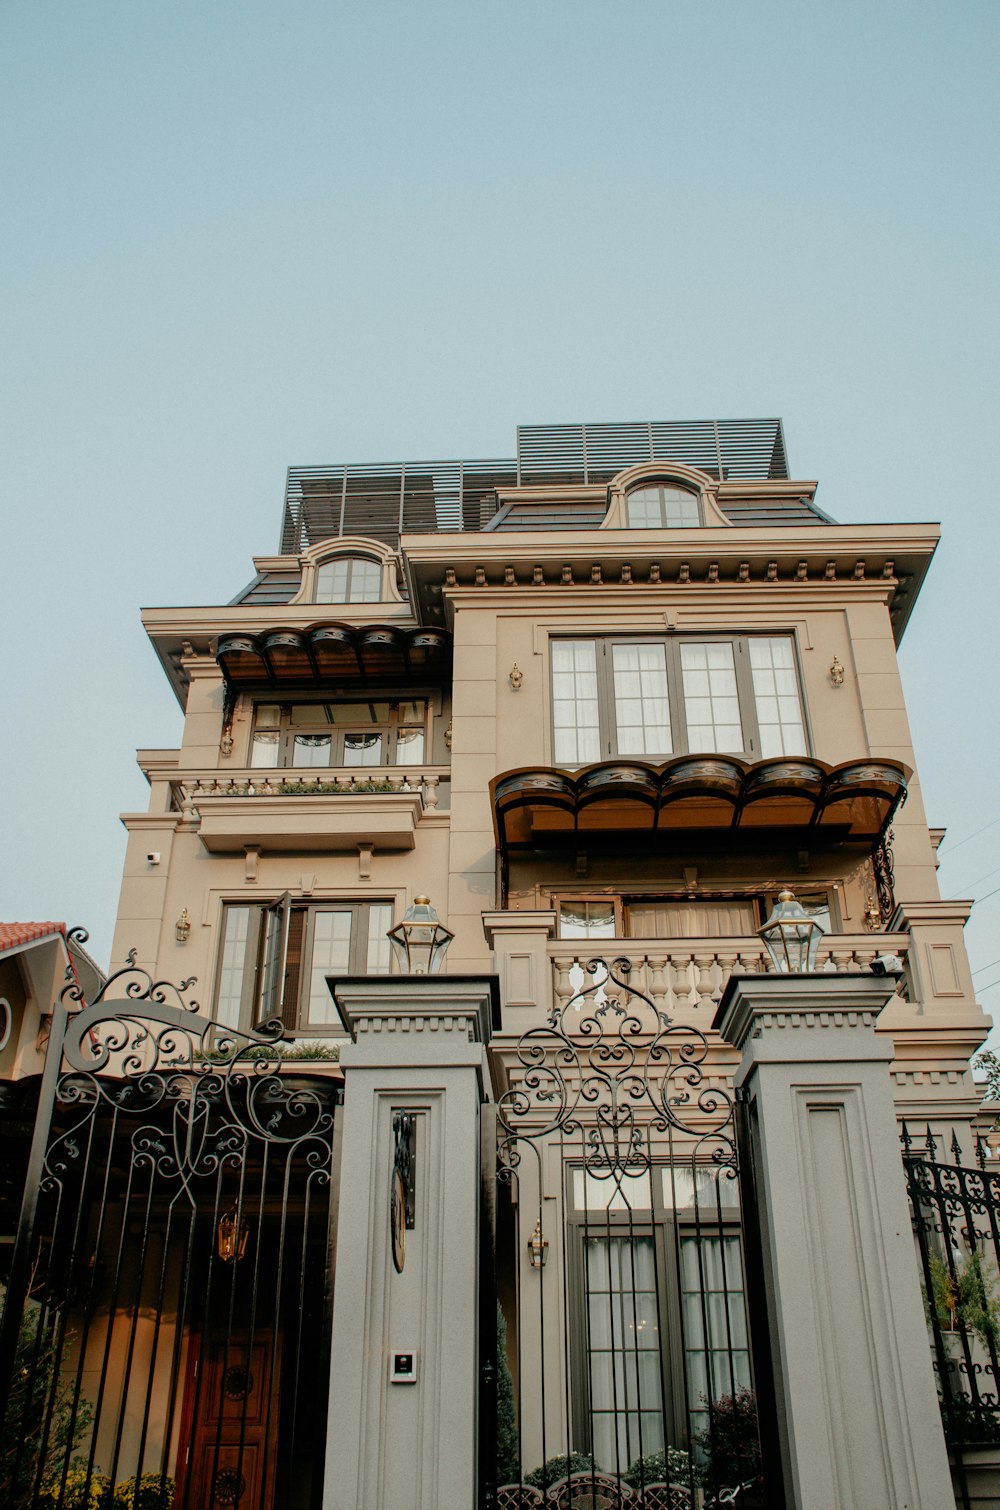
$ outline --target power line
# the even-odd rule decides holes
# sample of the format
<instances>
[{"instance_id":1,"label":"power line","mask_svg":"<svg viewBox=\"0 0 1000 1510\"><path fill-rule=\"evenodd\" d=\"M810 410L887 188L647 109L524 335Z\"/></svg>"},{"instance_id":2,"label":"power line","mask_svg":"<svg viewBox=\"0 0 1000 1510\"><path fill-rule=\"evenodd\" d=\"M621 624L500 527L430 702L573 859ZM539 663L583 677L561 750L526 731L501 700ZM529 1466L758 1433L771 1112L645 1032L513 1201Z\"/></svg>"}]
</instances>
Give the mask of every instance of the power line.
<instances>
[{"instance_id":1,"label":"power line","mask_svg":"<svg viewBox=\"0 0 1000 1510\"><path fill-rule=\"evenodd\" d=\"M975 899L972 905L975 906L996 895L1000 894L1000 887L998 887L981 897Z\"/></svg>"},{"instance_id":2,"label":"power line","mask_svg":"<svg viewBox=\"0 0 1000 1510\"><path fill-rule=\"evenodd\" d=\"M966 887L951 887L952 891L960 890L973 891L976 886L995 875L1000 874L1000 867L997 868L988 873L978 878Z\"/></svg>"},{"instance_id":3,"label":"power line","mask_svg":"<svg viewBox=\"0 0 1000 1510\"><path fill-rule=\"evenodd\" d=\"M982 987L976 987L976 993L981 994L988 990L992 989L1000 984L1000 976L996 980Z\"/></svg>"},{"instance_id":4,"label":"power line","mask_svg":"<svg viewBox=\"0 0 1000 1510\"><path fill-rule=\"evenodd\" d=\"M979 968L979 969L972 972L973 977L979 974L983 973L997 965L1000 964L1000 959L997 959L985 966Z\"/></svg>"},{"instance_id":5,"label":"power line","mask_svg":"<svg viewBox=\"0 0 1000 1510\"><path fill-rule=\"evenodd\" d=\"M947 844L941 848L945 854L949 855L981 834L1000 824L1000 816L987 824L976 830L965 838L954 844Z\"/></svg>"}]
</instances>

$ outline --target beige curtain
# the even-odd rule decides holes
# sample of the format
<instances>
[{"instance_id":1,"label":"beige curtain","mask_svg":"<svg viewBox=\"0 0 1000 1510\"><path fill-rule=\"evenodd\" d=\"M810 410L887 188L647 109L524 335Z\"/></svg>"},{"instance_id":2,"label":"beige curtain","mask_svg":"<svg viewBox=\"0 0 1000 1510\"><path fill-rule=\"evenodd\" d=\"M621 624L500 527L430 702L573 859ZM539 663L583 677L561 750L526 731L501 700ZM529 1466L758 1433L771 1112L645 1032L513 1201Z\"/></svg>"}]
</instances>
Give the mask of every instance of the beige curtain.
<instances>
[{"instance_id":1,"label":"beige curtain","mask_svg":"<svg viewBox=\"0 0 1000 1510\"><path fill-rule=\"evenodd\" d=\"M647 938L672 938L746 936L755 934L757 924L755 910L750 900L706 900L702 901L641 901L628 904L629 933L632 937Z\"/></svg>"}]
</instances>

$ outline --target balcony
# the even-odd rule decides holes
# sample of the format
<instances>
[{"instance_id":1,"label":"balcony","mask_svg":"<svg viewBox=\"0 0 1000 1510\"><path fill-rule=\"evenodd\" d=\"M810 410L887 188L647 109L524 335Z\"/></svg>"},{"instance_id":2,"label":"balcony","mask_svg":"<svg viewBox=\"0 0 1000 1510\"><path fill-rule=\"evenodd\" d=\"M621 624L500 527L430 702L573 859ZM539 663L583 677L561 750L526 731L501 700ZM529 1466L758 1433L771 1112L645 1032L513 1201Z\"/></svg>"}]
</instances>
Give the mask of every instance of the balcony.
<instances>
[{"instance_id":1,"label":"balcony","mask_svg":"<svg viewBox=\"0 0 1000 1510\"><path fill-rule=\"evenodd\" d=\"M215 770L187 773L183 781L173 783L173 799L182 816L182 828L197 831L205 848L212 853L239 853L251 845L265 850L316 853L348 852L367 844L384 851L404 851L414 849L416 826L427 816L446 809L450 782L450 768L443 767L380 767L310 770L276 770L244 769L225 774Z\"/></svg>"}]
</instances>

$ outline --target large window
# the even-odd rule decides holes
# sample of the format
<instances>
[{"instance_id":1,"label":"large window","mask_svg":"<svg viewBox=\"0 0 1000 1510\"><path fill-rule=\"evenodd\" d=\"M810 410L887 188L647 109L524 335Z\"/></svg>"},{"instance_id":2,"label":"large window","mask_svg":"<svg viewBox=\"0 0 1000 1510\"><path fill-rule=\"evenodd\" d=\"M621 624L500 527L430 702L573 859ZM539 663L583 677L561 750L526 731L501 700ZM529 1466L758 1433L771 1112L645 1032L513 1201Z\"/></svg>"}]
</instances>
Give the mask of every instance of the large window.
<instances>
[{"instance_id":1,"label":"large window","mask_svg":"<svg viewBox=\"0 0 1000 1510\"><path fill-rule=\"evenodd\" d=\"M651 895L555 895L551 901L558 914L558 931L561 938L703 939L753 936L778 900L775 892L763 891L756 895L717 897L683 898ZM822 892L797 894L808 916L814 918L825 934L832 930L831 899Z\"/></svg>"},{"instance_id":2,"label":"large window","mask_svg":"<svg viewBox=\"0 0 1000 1510\"><path fill-rule=\"evenodd\" d=\"M388 974L392 956L386 932L392 926L393 906L388 901L293 903L287 894L271 904L229 904L224 909L222 942L216 996L216 1020L223 1026L249 1028L261 1021L276 1017L299 1033L337 1036L345 1031L325 981L328 974Z\"/></svg>"},{"instance_id":3,"label":"large window","mask_svg":"<svg viewBox=\"0 0 1000 1510\"><path fill-rule=\"evenodd\" d=\"M739 635L726 637L616 638L560 639L552 641L553 754L557 764L582 765L616 754L662 759L682 753L724 753L761 758L808 753L792 637Z\"/></svg>"},{"instance_id":4,"label":"large window","mask_svg":"<svg viewBox=\"0 0 1000 1510\"><path fill-rule=\"evenodd\" d=\"M575 1239L574 1449L593 1452L599 1470L623 1470L640 1455L663 1450L666 1440L686 1444L708 1425L708 1404L751 1384L736 1182L716 1166L686 1162L658 1165L624 1179L601 1178L600 1170L570 1169L569 1212Z\"/></svg>"},{"instance_id":5,"label":"large window","mask_svg":"<svg viewBox=\"0 0 1000 1510\"><path fill-rule=\"evenodd\" d=\"M320 604L378 602L381 598L382 567L378 562L362 557L341 556L320 565L316 572L314 600Z\"/></svg>"},{"instance_id":6,"label":"large window","mask_svg":"<svg viewBox=\"0 0 1000 1510\"><path fill-rule=\"evenodd\" d=\"M421 764L424 759L428 705L425 699L402 701L309 702L288 704L262 703L255 707L251 752L252 768L277 768L354 767Z\"/></svg>"},{"instance_id":7,"label":"large window","mask_svg":"<svg viewBox=\"0 0 1000 1510\"><path fill-rule=\"evenodd\" d=\"M630 528L679 528L699 525L703 523L698 496L686 489L668 485L652 485L635 489L627 495L626 502L627 523Z\"/></svg>"}]
</instances>

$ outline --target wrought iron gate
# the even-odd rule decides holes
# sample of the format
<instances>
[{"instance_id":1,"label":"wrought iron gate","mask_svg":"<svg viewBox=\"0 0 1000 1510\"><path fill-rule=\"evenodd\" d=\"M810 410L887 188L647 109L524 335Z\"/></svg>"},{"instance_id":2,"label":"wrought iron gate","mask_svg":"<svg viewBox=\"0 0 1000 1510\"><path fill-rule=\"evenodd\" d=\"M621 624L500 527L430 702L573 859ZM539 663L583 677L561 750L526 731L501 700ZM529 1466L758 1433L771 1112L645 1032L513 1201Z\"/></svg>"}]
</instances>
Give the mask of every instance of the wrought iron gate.
<instances>
[{"instance_id":1,"label":"wrought iron gate","mask_svg":"<svg viewBox=\"0 0 1000 1510\"><path fill-rule=\"evenodd\" d=\"M934 1371L946 1442L951 1452L960 1501L965 1510L972 1505L964 1460L966 1452L1000 1447L1000 1176L981 1167L962 1165L959 1141L952 1133L952 1164L944 1162L943 1141L927 1126L925 1136L914 1137L904 1123L901 1139L927 1316ZM986 1153L980 1143L977 1151L984 1166Z\"/></svg>"},{"instance_id":2,"label":"wrought iron gate","mask_svg":"<svg viewBox=\"0 0 1000 1510\"><path fill-rule=\"evenodd\" d=\"M320 1503L329 1355L327 1290L334 1113L340 1079L299 1073L281 1058L279 1022L249 1034L216 1027L185 995L193 983L155 982L130 959L89 1005L69 986L55 1011L0 1328L0 1398L6 1405L0 1435L0 1502L9 1510L238 1510L309 1510Z\"/></svg>"},{"instance_id":3,"label":"wrought iron gate","mask_svg":"<svg viewBox=\"0 0 1000 1510\"><path fill-rule=\"evenodd\" d=\"M736 1105L720 1071L709 1073L707 1037L689 1024L674 1023L630 983L630 961L594 959L579 967L584 980L572 999L506 1049L493 1042L507 1085L497 1104L495 1289L497 1318L484 1314L484 1331L496 1325L496 1353L485 1345L481 1504L515 1510L533 1506L686 1510L723 1503L778 1506L780 1488L765 1496L758 1419L762 1404L747 1318L759 1296L748 1293L747 1235L741 1213Z\"/></svg>"}]
</instances>

